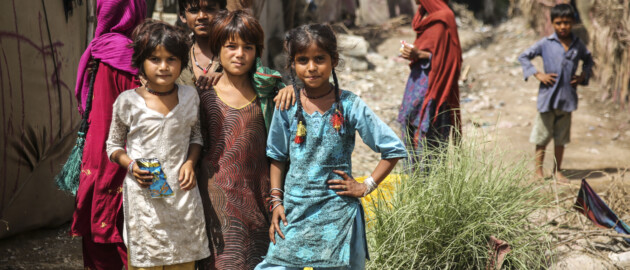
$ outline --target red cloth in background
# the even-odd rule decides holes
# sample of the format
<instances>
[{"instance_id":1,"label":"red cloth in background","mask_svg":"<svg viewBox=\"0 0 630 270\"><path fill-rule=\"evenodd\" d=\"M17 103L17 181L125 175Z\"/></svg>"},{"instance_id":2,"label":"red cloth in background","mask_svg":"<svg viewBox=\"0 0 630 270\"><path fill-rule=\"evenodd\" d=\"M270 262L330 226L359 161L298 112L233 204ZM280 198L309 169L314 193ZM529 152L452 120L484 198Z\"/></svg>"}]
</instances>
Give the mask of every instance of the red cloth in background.
<instances>
[{"instance_id":1,"label":"red cloth in background","mask_svg":"<svg viewBox=\"0 0 630 270\"><path fill-rule=\"evenodd\" d=\"M121 71L101 62L95 79L92 106L89 118L90 127L86 136L79 186L76 197L76 207L71 228L71 235L89 237L94 244L100 244L123 243L121 237L123 221L121 208L122 204L122 184L127 170L110 161L106 154L105 143L107 139L112 117L113 104L118 96L123 91L141 86L139 82L134 75ZM93 244L91 248L84 247L84 251L91 253L83 255L101 262L93 262L92 265L107 264L107 260L119 260L125 263L127 258L126 254L121 254L121 258L112 257L108 254L120 254L117 245L103 245L101 249L109 248L114 250L107 252L99 251Z\"/></svg>"},{"instance_id":2,"label":"red cloth in background","mask_svg":"<svg viewBox=\"0 0 630 270\"><path fill-rule=\"evenodd\" d=\"M462 53L457 31L457 27L454 14L444 0L420 0L420 4L412 22L412 26L417 34L414 46L420 50L428 51L432 54L431 63L431 69L429 73L429 87L420 112L423 114L429 100L437 99L437 103L435 115L437 115L442 105L446 103L450 109L455 110L456 119L455 124L461 133L458 79L460 74L462 61Z\"/></svg>"}]
</instances>

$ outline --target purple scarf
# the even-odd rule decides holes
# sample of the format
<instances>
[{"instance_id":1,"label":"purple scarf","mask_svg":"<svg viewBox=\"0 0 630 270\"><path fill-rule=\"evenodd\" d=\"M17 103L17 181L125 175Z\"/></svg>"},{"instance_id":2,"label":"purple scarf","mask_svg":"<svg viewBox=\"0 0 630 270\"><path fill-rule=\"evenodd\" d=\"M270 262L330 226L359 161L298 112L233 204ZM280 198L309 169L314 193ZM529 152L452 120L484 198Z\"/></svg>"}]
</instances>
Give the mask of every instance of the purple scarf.
<instances>
[{"instance_id":1,"label":"purple scarf","mask_svg":"<svg viewBox=\"0 0 630 270\"><path fill-rule=\"evenodd\" d=\"M146 4L145 0L97 0L96 14L97 18L97 27L95 31L95 36L84 52L79 62L75 92L75 96L78 100L79 104L78 109L81 114L84 112L87 98L89 81L87 71L88 64L91 59L98 59L116 69L136 75L138 70L131 66L133 49L127 46L132 42L130 36L135 27L144 21L146 14Z\"/></svg>"}]
</instances>

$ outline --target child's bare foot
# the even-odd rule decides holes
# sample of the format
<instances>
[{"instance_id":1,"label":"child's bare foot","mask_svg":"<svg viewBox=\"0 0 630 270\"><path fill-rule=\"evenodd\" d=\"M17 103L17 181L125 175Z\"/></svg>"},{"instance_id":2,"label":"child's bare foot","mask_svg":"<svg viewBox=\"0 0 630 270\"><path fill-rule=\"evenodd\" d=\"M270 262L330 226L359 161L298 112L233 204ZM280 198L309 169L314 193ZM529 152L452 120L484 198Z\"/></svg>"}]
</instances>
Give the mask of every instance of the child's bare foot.
<instances>
[{"instance_id":1,"label":"child's bare foot","mask_svg":"<svg viewBox=\"0 0 630 270\"><path fill-rule=\"evenodd\" d=\"M559 184L560 183L566 184L570 183L570 180L566 177L559 171L556 171L555 173L555 177Z\"/></svg>"},{"instance_id":2,"label":"child's bare foot","mask_svg":"<svg viewBox=\"0 0 630 270\"><path fill-rule=\"evenodd\" d=\"M535 170L535 174L536 178L540 179L544 179L544 175L543 170L542 168L539 168Z\"/></svg>"}]
</instances>

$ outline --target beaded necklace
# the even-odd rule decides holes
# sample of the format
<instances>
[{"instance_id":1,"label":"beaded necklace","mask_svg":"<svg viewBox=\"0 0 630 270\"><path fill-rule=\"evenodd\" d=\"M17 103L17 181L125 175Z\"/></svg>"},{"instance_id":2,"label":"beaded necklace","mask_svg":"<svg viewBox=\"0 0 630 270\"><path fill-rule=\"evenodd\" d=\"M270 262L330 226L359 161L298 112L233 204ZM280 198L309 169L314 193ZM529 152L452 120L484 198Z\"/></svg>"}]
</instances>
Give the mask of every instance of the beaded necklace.
<instances>
[{"instance_id":1,"label":"beaded necklace","mask_svg":"<svg viewBox=\"0 0 630 270\"><path fill-rule=\"evenodd\" d=\"M151 89L147 86L145 85L146 90L150 93L157 96L167 96L171 94L177 90L177 86L175 83L173 87L171 90L164 92L154 91L156 90Z\"/></svg>"},{"instance_id":2,"label":"beaded necklace","mask_svg":"<svg viewBox=\"0 0 630 270\"><path fill-rule=\"evenodd\" d=\"M203 71L203 74L207 74L207 73L213 62L211 58L210 61L207 67L205 68L201 67L198 62L195 55L195 47L193 44L192 49L192 53L194 62L197 67Z\"/></svg>"},{"instance_id":3,"label":"beaded necklace","mask_svg":"<svg viewBox=\"0 0 630 270\"><path fill-rule=\"evenodd\" d=\"M332 92L334 88L331 86L328 92L325 93L321 95L317 96L309 96L304 88L302 90L302 94L309 99L319 99L326 96Z\"/></svg>"}]
</instances>

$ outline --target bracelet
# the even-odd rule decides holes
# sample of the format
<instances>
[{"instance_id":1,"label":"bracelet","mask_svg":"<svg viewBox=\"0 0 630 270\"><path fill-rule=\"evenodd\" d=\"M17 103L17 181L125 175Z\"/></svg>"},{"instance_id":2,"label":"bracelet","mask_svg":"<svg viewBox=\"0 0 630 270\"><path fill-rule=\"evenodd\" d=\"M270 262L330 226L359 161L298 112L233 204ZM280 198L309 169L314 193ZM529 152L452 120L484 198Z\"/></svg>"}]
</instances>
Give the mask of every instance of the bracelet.
<instances>
[{"instance_id":1,"label":"bracelet","mask_svg":"<svg viewBox=\"0 0 630 270\"><path fill-rule=\"evenodd\" d=\"M274 195L270 195L270 196L267 200L268 205L269 203L269 212L273 212L273 209L279 205L283 203L283 201L281 197ZM278 203L274 205L275 202L279 202Z\"/></svg>"},{"instance_id":2,"label":"bracelet","mask_svg":"<svg viewBox=\"0 0 630 270\"><path fill-rule=\"evenodd\" d=\"M378 185L374 180L372 176L370 176L364 180L363 184L365 184L367 188L363 195L364 198L366 196L375 190L378 186Z\"/></svg>"},{"instance_id":3,"label":"bracelet","mask_svg":"<svg viewBox=\"0 0 630 270\"><path fill-rule=\"evenodd\" d=\"M270 209L271 214L272 212L273 214L274 209L279 206L284 204L281 202L280 202L276 204Z\"/></svg>"},{"instance_id":4,"label":"bracelet","mask_svg":"<svg viewBox=\"0 0 630 270\"><path fill-rule=\"evenodd\" d=\"M136 162L135 160L131 160L129 163L129 166L128 164L127 169L128 173L133 173L133 166Z\"/></svg>"},{"instance_id":5,"label":"bracelet","mask_svg":"<svg viewBox=\"0 0 630 270\"><path fill-rule=\"evenodd\" d=\"M279 188L271 188L270 191L271 194L273 191L278 191L282 193L283 193L285 192L281 189Z\"/></svg>"}]
</instances>

